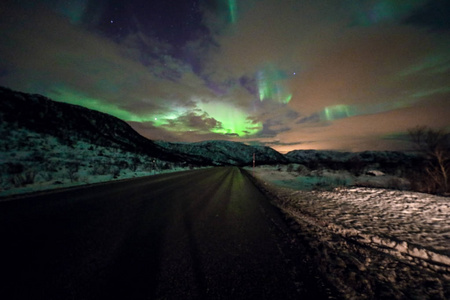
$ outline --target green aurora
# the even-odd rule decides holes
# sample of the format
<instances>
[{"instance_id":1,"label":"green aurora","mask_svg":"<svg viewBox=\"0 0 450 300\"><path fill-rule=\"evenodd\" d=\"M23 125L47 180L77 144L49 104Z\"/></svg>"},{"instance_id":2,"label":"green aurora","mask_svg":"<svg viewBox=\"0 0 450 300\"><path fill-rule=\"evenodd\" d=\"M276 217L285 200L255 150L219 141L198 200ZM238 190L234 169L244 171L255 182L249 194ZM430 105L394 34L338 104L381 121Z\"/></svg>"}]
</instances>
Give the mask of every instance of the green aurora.
<instances>
[{"instance_id":1,"label":"green aurora","mask_svg":"<svg viewBox=\"0 0 450 300\"><path fill-rule=\"evenodd\" d=\"M128 122L138 122L143 123L150 122L153 126L163 128L170 131L205 131L205 128L197 128L185 122L183 117L190 111L185 108L169 108L165 111L143 115L139 115L128 111L118 106L86 95L66 87L52 88L52 92L47 94L48 97L58 101L81 106L106 113ZM245 111L230 104L216 101L212 102L205 102L197 101L196 108L191 110L197 117L207 116L216 120L219 126L207 128L207 131L219 134L229 135L246 136L254 135L262 129L262 124L252 122Z\"/></svg>"},{"instance_id":2,"label":"green aurora","mask_svg":"<svg viewBox=\"0 0 450 300\"><path fill-rule=\"evenodd\" d=\"M213 128L211 132L222 134L243 136L247 136L255 134L259 132L262 128L262 123L254 123L249 119L249 115L242 110L234 106L227 103L221 102L209 102L205 103L201 102L197 103L197 107L204 111L211 117L215 119L221 123L221 128Z\"/></svg>"},{"instance_id":3,"label":"green aurora","mask_svg":"<svg viewBox=\"0 0 450 300\"><path fill-rule=\"evenodd\" d=\"M419 100L413 98L411 99L401 100L390 102L385 102L372 104L360 105L362 104L354 105L345 105L343 104L325 107L319 114L321 120L326 121L331 121L358 116L366 115L375 114L386 112L398 109L410 107L419 101Z\"/></svg>"},{"instance_id":4,"label":"green aurora","mask_svg":"<svg viewBox=\"0 0 450 300\"><path fill-rule=\"evenodd\" d=\"M232 24L236 23L237 19L237 0L229 0L226 2L228 2L229 20Z\"/></svg>"},{"instance_id":5,"label":"green aurora","mask_svg":"<svg viewBox=\"0 0 450 300\"><path fill-rule=\"evenodd\" d=\"M288 76L282 71L277 69L272 65L268 64L257 73L257 82L259 97L260 101L270 100L285 104L289 103L292 98L292 94L288 92L288 91L283 82Z\"/></svg>"},{"instance_id":6,"label":"green aurora","mask_svg":"<svg viewBox=\"0 0 450 300\"><path fill-rule=\"evenodd\" d=\"M364 10L355 16L355 23L359 25L368 27L378 23L387 21L394 20L408 14L412 10L419 5L425 1L421 0L410 0L406 1L390 0L383 0L381 1L375 1L372 5L369 10L365 11ZM355 5L359 5L357 1L355 1Z\"/></svg>"},{"instance_id":7,"label":"green aurora","mask_svg":"<svg viewBox=\"0 0 450 300\"><path fill-rule=\"evenodd\" d=\"M63 87L57 87L51 89L49 93L46 94L46 96L57 101L82 106L86 108L103 112L109 114L125 121L138 122L144 122L152 120L153 117L150 116L146 117L142 117L128 111L116 105L97 99L88 96L80 92L75 91L69 88Z\"/></svg>"}]
</instances>

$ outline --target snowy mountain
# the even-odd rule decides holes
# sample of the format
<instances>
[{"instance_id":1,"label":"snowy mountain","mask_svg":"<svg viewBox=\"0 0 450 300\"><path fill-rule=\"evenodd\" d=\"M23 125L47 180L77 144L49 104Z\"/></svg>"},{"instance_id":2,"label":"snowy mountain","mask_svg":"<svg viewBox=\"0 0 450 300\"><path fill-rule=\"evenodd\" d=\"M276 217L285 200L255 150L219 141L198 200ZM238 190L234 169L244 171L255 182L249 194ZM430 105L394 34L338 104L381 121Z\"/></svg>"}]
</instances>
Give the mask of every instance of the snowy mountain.
<instances>
[{"instance_id":1,"label":"snowy mountain","mask_svg":"<svg viewBox=\"0 0 450 300\"><path fill-rule=\"evenodd\" d=\"M344 169L356 174L363 173L370 168L393 174L400 169L408 172L420 163L418 156L397 152L368 152L355 153L331 151L297 150L283 155L269 147L259 146L250 146L243 143L226 141L206 141L194 143L175 143L148 140L137 133L125 122L110 115L74 105L53 101L43 96L23 93L0 87L0 133L2 137L0 141L0 195L3 190L26 187L38 183L44 185L72 183L86 183L154 174L164 171L191 168L198 166L236 165L241 166L251 166L255 154L256 165L297 163L305 165L310 169L326 168L335 170Z\"/></svg>"},{"instance_id":2,"label":"snowy mountain","mask_svg":"<svg viewBox=\"0 0 450 300\"><path fill-rule=\"evenodd\" d=\"M112 116L78 106L56 102L42 96L17 92L0 87L0 197L20 193L58 187L68 186L157 174L165 172L195 168L189 157L180 157L162 149L153 142L141 136L126 123Z\"/></svg>"},{"instance_id":3,"label":"snowy mountain","mask_svg":"<svg viewBox=\"0 0 450 300\"><path fill-rule=\"evenodd\" d=\"M255 154L255 159L257 164L274 164L278 163L282 164L288 162L285 156L276 151L271 148L262 146L250 146L239 142L223 141L219 140L217 141L206 141L194 143L173 143L161 141L155 141L156 144L170 152L180 155L188 155L197 159L213 165L251 165L253 160L253 154Z\"/></svg>"},{"instance_id":4,"label":"snowy mountain","mask_svg":"<svg viewBox=\"0 0 450 300\"><path fill-rule=\"evenodd\" d=\"M215 165L251 165L254 153L258 164L288 163L288 161L283 155L268 147L250 146L240 143L221 141L211 141L188 144L179 143L155 142L142 137L125 122L110 115L75 105L57 102L40 95L23 93L0 87L0 133L2 137L0 141L0 196L14 193L18 190L27 191L50 187L82 184L156 174L173 170L190 169L198 166Z\"/></svg>"},{"instance_id":5,"label":"snowy mountain","mask_svg":"<svg viewBox=\"0 0 450 300\"><path fill-rule=\"evenodd\" d=\"M261 146L249 146L242 143L223 141L209 141L189 144L183 143L154 142L143 137L131 128L126 122L107 114L85 108L80 106L57 102L40 95L33 95L14 91L0 87L0 118L6 126L5 134L18 128L25 129L35 133L49 135L57 138L61 144L69 146L81 141L98 146L115 148L131 152L143 154L163 160L176 162L195 163L201 165L234 165L251 164L255 152L258 163L284 163L288 160L281 154L270 148Z\"/></svg>"},{"instance_id":6,"label":"snowy mountain","mask_svg":"<svg viewBox=\"0 0 450 300\"><path fill-rule=\"evenodd\" d=\"M180 160L169 153L163 151L151 141L141 136L126 123L119 119L110 115L78 106L65 103L56 102L40 95L32 95L14 91L0 87L0 120L11 130L18 128L29 130L36 133L50 135L55 137L63 144L70 145L75 142L82 141L98 146L111 147L127 151L149 155L153 157L157 157L164 160L175 161Z\"/></svg>"}]
</instances>

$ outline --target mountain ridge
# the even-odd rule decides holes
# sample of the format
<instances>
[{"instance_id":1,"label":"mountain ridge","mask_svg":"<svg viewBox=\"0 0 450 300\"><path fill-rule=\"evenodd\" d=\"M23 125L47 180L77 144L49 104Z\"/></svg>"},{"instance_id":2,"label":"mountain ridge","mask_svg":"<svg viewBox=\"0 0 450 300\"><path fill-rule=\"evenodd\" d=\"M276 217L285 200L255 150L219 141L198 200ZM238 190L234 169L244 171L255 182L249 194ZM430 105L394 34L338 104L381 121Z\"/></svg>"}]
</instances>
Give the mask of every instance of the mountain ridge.
<instances>
[{"instance_id":1,"label":"mountain ridge","mask_svg":"<svg viewBox=\"0 0 450 300\"><path fill-rule=\"evenodd\" d=\"M221 140L210 140L190 143L184 142L172 142L152 140L142 136L124 121L108 114L76 105L55 101L41 95L24 93L0 86L0 120L13 129L23 127L35 132L52 135L59 139L61 143L72 144L78 140L87 141L96 145L114 147L127 151L144 154L162 160L200 165L236 165L240 166L251 165L255 154L257 164L276 164L297 163L310 165L333 162L335 166L343 167L345 163L358 161L367 164L380 162L391 167L396 164L411 164L417 156L396 151L380 151L346 152L328 150L295 150L282 154L267 146L253 146L240 142Z\"/></svg>"},{"instance_id":2,"label":"mountain ridge","mask_svg":"<svg viewBox=\"0 0 450 300\"><path fill-rule=\"evenodd\" d=\"M75 139L80 140L88 141L94 144L104 146L113 146L127 151L143 153L153 156L163 156L163 158L170 160L175 160L175 158L167 155L156 145L152 141L141 136L125 122L111 115L90 109L77 105L60 102L55 101L44 96L36 94L29 94L0 87L0 112L2 121L10 124L14 124L19 128L25 128L34 132L51 135L57 137L63 143L72 143Z\"/></svg>"},{"instance_id":3,"label":"mountain ridge","mask_svg":"<svg viewBox=\"0 0 450 300\"><path fill-rule=\"evenodd\" d=\"M177 154L182 154L197 155L209 160L214 165L251 165L253 160L253 154L258 164L269 164L288 163L288 159L284 155L269 147L263 146L252 146L239 142L220 140L215 140L213 141L205 141L190 143L179 143L160 141L155 141L156 144Z\"/></svg>"},{"instance_id":4,"label":"mountain ridge","mask_svg":"<svg viewBox=\"0 0 450 300\"><path fill-rule=\"evenodd\" d=\"M70 145L78 141L85 141L95 145L113 147L126 151L144 154L163 160L201 165L242 165L251 164L254 152L260 163L271 164L289 162L284 156L272 148L263 146L250 146L240 142L222 141L207 141L185 144L150 140L142 136L124 121L108 114L90 109L77 105L62 102L58 102L41 95L24 93L0 86L0 120L12 130L16 128L25 128L33 132L50 135L59 139L62 144ZM4 134L8 134L6 129Z\"/></svg>"}]
</instances>

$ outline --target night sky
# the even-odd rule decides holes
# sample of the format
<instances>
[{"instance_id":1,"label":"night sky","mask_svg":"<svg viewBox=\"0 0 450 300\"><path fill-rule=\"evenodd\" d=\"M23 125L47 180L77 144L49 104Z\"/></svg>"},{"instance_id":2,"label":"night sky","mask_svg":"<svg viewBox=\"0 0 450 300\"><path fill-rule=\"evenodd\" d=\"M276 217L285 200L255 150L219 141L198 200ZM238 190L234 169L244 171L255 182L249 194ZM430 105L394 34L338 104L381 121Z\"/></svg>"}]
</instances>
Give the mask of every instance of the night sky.
<instances>
[{"instance_id":1,"label":"night sky","mask_svg":"<svg viewBox=\"0 0 450 300\"><path fill-rule=\"evenodd\" d=\"M401 150L408 146L405 140L407 129L419 125L450 129L450 0L398 0L193 0L156 1L148 0L48 0L2 0L0 6L0 85L25 92L42 94L57 101L77 104L113 115L126 121L143 136L156 140L187 142L206 140L229 140L269 146L281 152L297 149L328 149L354 151L371 150Z\"/></svg>"}]
</instances>

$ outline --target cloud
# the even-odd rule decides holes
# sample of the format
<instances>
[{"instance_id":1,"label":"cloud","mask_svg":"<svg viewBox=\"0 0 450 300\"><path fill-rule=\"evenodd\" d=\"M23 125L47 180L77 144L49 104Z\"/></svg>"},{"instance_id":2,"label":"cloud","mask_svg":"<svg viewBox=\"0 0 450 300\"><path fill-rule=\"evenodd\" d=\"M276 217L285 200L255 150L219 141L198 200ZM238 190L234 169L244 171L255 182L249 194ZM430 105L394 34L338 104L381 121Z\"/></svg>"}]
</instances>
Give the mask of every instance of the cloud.
<instances>
[{"instance_id":1,"label":"cloud","mask_svg":"<svg viewBox=\"0 0 450 300\"><path fill-rule=\"evenodd\" d=\"M152 140L159 140L175 142L194 142L208 140L223 140L228 138L222 134L219 134L211 132L206 132L198 130L176 131L171 131L163 127L157 127L151 122L128 122L131 126L143 136Z\"/></svg>"},{"instance_id":2,"label":"cloud","mask_svg":"<svg viewBox=\"0 0 450 300\"><path fill-rule=\"evenodd\" d=\"M219 130L223 129L221 122L217 121L216 119L212 118L206 113L188 112L172 120L168 120L169 124L165 127L172 131L190 131L194 130L199 132L204 133L210 132L214 130Z\"/></svg>"},{"instance_id":3,"label":"cloud","mask_svg":"<svg viewBox=\"0 0 450 300\"><path fill-rule=\"evenodd\" d=\"M0 43L1 68L7 71L7 75L0 78L0 84L24 91L58 97L58 93L52 93L52 91L65 89L65 97L71 92L97 100L98 109L102 111L102 103L106 107L112 105L139 116L144 116L153 112L156 107L160 109L176 106L191 106L191 95L195 94L206 98L214 95L204 85L203 80L195 75L188 66L172 58L162 57L162 63L148 60L148 64L143 64L139 55L143 49L129 41L119 44L103 36L71 23L66 19L43 7L38 14L25 7L8 7L0 12L2 33ZM62 97L56 100L65 101Z\"/></svg>"},{"instance_id":4,"label":"cloud","mask_svg":"<svg viewBox=\"0 0 450 300\"><path fill-rule=\"evenodd\" d=\"M450 87L450 38L445 19L433 18L442 2L421 0L409 1L336 1L328 0L306 1L287 0L211 1L204 2L203 17L195 27L197 31L179 48L154 36L140 19L130 20L133 30L123 31L119 37L107 34L108 28L98 18L111 8L105 3L84 2L72 9L63 1L53 0L53 6L27 0L24 6L11 1L0 6L0 84L26 92L41 93L57 100L79 104L115 115L127 121L149 138L183 141L210 139L226 139L265 143L285 152L296 147L307 148L361 150L401 145L394 140L382 138L394 132L405 132L407 128L422 124L438 127L448 126Z\"/></svg>"},{"instance_id":5,"label":"cloud","mask_svg":"<svg viewBox=\"0 0 450 300\"><path fill-rule=\"evenodd\" d=\"M320 1L264 1L252 2L252 9L242 12L237 22L215 37L219 46L216 52L211 52L207 63L211 78L221 81L229 77L241 78L241 85L253 96L257 90L257 74L268 62L286 73L297 74L283 80L283 84L292 95L292 99L286 107L253 103L257 107L251 118L264 123L262 136L290 143L301 136L311 147L361 149L365 147L378 147L376 141L381 135L421 123L433 126L449 126L443 113L437 112L436 103L440 103L441 110L448 111L448 105L441 99L449 97L450 75L450 37L444 32L430 32L422 27L408 25L403 21L418 11L427 1L419 1L400 3L389 1L360 1L356 2ZM295 120L281 117L290 109L299 115ZM337 124L349 124L344 132ZM371 126L380 128L376 134L372 134ZM394 119L402 119L405 125L400 125ZM421 116L414 117L412 111ZM387 123L380 127L379 122Z\"/></svg>"},{"instance_id":6,"label":"cloud","mask_svg":"<svg viewBox=\"0 0 450 300\"><path fill-rule=\"evenodd\" d=\"M409 148L409 146L404 139L388 139L383 138L388 134L401 132L406 133L409 129L421 124L431 124L436 128L444 128L449 126L447 117L450 113L450 108L447 97L440 98L427 101L414 106L406 107L383 112L378 114L362 115L339 119L332 122L321 123L317 123L316 126L311 126L307 123L297 124L292 126L292 130L281 133L275 138L286 143L300 142L298 148L301 149L335 149L348 151L381 150L389 149L394 150Z\"/></svg>"}]
</instances>

